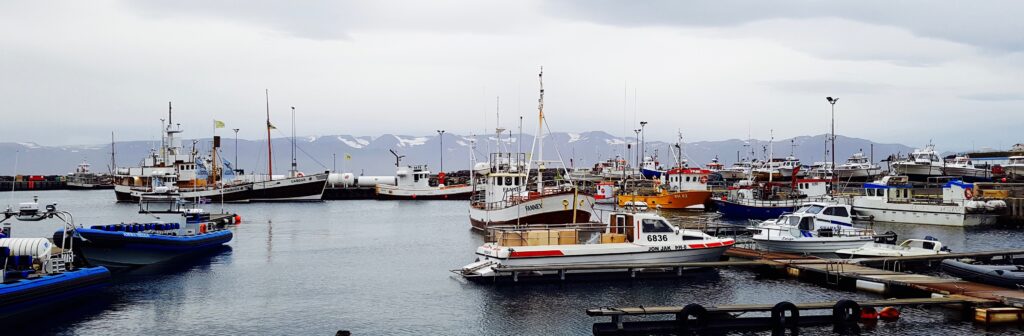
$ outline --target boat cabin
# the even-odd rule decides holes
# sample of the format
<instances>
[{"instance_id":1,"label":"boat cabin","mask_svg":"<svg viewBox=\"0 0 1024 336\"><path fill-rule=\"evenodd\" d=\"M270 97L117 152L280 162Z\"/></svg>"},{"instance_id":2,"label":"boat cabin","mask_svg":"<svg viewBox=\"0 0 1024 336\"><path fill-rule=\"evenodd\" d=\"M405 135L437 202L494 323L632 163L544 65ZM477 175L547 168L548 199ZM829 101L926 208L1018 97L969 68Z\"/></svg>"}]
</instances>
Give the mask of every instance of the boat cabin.
<instances>
[{"instance_id":1,"label":"boat cabin","mask_svg":"<svg viewBox=\"0 0 1024 336\"><path fill-rule=\"evenodd\" d=\"M399 167L396 172L397 180L397 187L405 189L429 189L429 185L430 173L426 165L415 165L413 166Z\"/></svg>"},{"instance_id":2,"label":"boat cabin","mask_svg":"<svg viewBox=\"0 0 1024 336\"><path fill-rule=\"evenodd\" d=\"M494 228L494 242L499 246L577 245L625 243L634 243L642 245L654 244L659 245L713 239L715 238L697 230L682 230L671 224L664 217L652 212L642 212L620 211L609 214L603 225L588 224L562 227L556 226L526 229L518 228Z\"/></svg>"},{"instance_id":3,"label":"boat cabin","mask_svg":"<svg viewBox=\"0 0 1024 336\"><path fill-rule=\"evenodd\" d=\"M697 190L707 190L708 176L712 173L709 170L697 168L678 168L667 171L665 179L669 190L674 191Z\"/></svg>"},{"instance_id":4,"label":"boat cabin","mask_svg":"<svg viewBox=\"0 0 1024 336\"><path fill-rule=\"evenodd\" d=\"M806 203L797 209L793 214L801 215L805 214L813 216L814 221L848 226L852 226L852 211L851 206L847 205L833 204L818 202Z\"/></svg>"},{"instance_id":5,"label":"boat cabin","mask_svg":"<svg viewBox=\"0 0 1024 336\"><path fill-rule=\"evenodd\" d=\"M706 165L707 169L713 172L716 172L721 170L724 169L724 164L720 163L718 157L716 156L713 160Z\"/></svg>"}]
</instances>

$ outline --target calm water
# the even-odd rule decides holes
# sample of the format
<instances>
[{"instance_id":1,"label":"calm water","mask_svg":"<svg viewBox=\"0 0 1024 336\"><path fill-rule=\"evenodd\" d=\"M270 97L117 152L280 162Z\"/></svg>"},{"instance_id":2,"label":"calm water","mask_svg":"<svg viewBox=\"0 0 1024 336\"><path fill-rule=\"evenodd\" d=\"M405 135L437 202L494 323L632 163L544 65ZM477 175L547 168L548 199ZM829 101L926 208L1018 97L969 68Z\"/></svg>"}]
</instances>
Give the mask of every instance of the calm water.
<instances>
[{"instance_id":1,"label":"calm water","mask_svg":"<svg viewBox=\"0 0 1024 336\"><path fill-rule=\"evenodd\" d=\"M182 335L262 334L271 335L332 335L341 328L359 335L433 334L454 335L569 335L590 334L592 323L607 320L585 316L585 308L615 306L748 303L803 302L850 298L860 300L879 298L870 294L837 292L787 279L758 279L755 273L736 268L695 272L681 279L661 280L491 286L466 283L447 272L473 261L473 252L482 239L468 229L467 203L459 201L335 201L304 204L234 204L226 207L244 217L228 247L208 257L156 269L145 269L117 276L113 285L91 303L76 306L16 334L55 334L100 335L123 334ZM0 204L26 201L38 194L42 202L58 202L61 209L73 212L78 223L88 225L126 221L153 221L152 217L137 214L137 205L114 204L112 191L47 191L0 193ZM1024 247L1024 234L1014 230L968 230L947 228L894 226L875 229L896 231L903 237L934 235L957 251ZM866 335L965 334L983 331L969 323L953 322L942 309L908 309L900 322L880 324ZM60 224L53 222L15 223L15 236L49 236ZM804 329L805 334L832 334L829 328ZM1018 329L996 329L994 334L1017 334ZM691 217L695 214L677 213L670 217Z\"/></svg>"}]
</instances>

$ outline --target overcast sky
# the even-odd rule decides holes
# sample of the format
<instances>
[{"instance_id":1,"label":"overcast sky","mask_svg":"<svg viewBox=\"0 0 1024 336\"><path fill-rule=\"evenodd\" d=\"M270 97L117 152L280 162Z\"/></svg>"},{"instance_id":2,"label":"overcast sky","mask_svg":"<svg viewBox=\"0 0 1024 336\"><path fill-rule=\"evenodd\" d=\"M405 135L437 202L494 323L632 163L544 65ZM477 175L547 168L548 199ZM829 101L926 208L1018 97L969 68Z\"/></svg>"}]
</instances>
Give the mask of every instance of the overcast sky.
<instances>
[{"instance_id":1,"label":"overcast sky","mask_svg":"<svg viewBox=\"0 0 1024 336\"><path fill-rule=\"evenodd\" d=\"M438 128L465 135L494 128L496 97L501 96L501 124L513 129L521 113L529 126L536 124L537 70L544 65L547 111L552 131L602 130L623 136L636 119L649 121L647 139L673 140L678 129L691 141L752 137L766 139L773 128L776 138L828 132L829 108L824 96L842 97L835 110L838 134L918 146L932 139L943 150L1009 146L1022 140L1024 86L1024 2L1002 1L470 1L6 1L0 2L0 103L3 117L0 141L30 141L48 145L108 142L111 130L121 139L154 139L170 99L188 137L210 135L214 117L241 131L241 138L264 137L264 89L270 89L271 118L283 130L289 128L289 106L297 107L299 134L432 134Z\"/></svg>"}]
</instances>

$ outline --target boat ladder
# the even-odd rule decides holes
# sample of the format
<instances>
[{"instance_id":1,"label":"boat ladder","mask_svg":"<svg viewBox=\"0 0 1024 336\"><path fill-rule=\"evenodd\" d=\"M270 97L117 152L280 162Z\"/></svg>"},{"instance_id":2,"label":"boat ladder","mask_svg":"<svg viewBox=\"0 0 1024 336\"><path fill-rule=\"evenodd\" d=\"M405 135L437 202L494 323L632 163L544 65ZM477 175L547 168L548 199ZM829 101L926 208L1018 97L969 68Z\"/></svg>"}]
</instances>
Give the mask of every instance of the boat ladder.
<instances>
[{"instance_id":1,"label":"boat ladder","mask_svg":"<svg viewBox=\"0 0 1024 336\"><path fill-rule=\"evenodd\" d=\"M841 278L844 271L842 266L846 263L834 261L829 261L826 265L825 275L826 277L826 283L834 286L838 286Z\"/></svg>"}]
</instances>

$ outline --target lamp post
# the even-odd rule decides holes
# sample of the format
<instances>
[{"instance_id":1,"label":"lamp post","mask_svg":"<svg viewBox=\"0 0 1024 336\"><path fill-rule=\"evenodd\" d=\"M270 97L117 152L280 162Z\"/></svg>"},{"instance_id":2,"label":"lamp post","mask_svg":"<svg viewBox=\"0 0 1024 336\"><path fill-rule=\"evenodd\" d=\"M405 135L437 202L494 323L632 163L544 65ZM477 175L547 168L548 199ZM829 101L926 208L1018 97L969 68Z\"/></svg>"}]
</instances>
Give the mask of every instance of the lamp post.
<instances>
[{"instance_id":1,"label":"lamp post","mask_svg":"<svg viewBox=\"0 0 1024 336\"><path fill-rule=\"evenodd\" d=\"M438 135L439 133L440 147L440 155L441 153L440 159L440 163L439 172L443 172L443 155L444 151L443 142L443 135L445 132L445 130L437 130Z\"/></svg>"},{"instance_id":2,"label":"lamp post","mask_svg":"<svg viewBox=\"0 0 1024 336\"><path fill-rule=\"evenodd\" d=\"M831 149L832 173L834 179L836 177L835 172L836 163L835 158L835 142L836 138L834 124L834 111L835 105L840 98L826 97L827 102L831 104Z\"/></svg>"},{"instance_id":3,"label":"lamp post","mask_svg":"<svg viewBox=\"0 0 1024 336\"><path fill-rule=\"evenodd\" d=\"M644 128L647 123L646 121L642 121L640 122L641 128L641 139L642 137L641 144L641 152L642 154L641 156L645 161L646 159L645 135Z\"/></svg>"},{"instance_id":4,"label":"lamp post","mask_svg":"<svg viewBox=\"0 0 1024 336\"><path fill-rule=\"evenodd\" d=\"M231 130L233 130L235 134L234 145L234 155L235 157L233 163L235 171L238 172L238 154L237 150L238 140L238 133L240 129L236 128L235 128Z\"/></svg>"}]
</instances>

